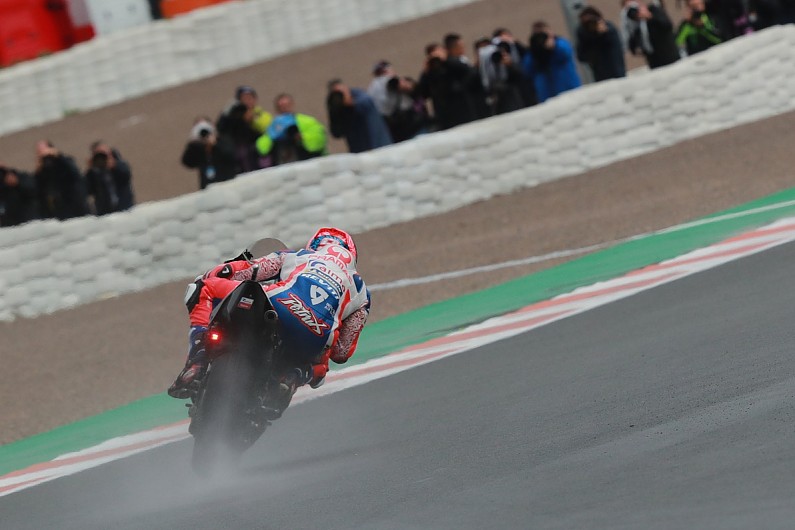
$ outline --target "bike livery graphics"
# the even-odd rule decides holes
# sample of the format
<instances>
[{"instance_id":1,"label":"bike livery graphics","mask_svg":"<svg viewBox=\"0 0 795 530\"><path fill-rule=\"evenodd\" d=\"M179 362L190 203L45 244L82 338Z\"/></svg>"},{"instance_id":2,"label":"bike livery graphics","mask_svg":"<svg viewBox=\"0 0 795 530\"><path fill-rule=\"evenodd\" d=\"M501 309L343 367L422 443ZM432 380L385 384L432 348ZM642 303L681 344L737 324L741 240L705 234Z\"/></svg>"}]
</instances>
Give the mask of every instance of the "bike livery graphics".
<instances>
[{"instance_id":1,"label":"bike livery graphics","mask_svg":"<svg viewBox=\"0 0 795 530\"><path fill-rule=\"evenodd\" d=\"M318 336L323 336L330 327L327 323L317 317L317 315L294 293L289 293L289 296L285 298L277 298L276 301L286 307L292 315L296 318L308 329L314 334ZM323 300L328 297L328 293L315 285L311 285L310 292L323 293Z\"/></svg>"}]
</instances>

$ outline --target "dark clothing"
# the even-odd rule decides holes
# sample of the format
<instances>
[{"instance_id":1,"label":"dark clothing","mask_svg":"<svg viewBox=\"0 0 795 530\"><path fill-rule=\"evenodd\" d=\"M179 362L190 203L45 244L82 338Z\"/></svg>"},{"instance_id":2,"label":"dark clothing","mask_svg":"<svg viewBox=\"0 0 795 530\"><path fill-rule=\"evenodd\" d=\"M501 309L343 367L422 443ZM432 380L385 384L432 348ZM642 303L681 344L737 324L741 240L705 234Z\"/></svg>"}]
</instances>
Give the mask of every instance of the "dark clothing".
<instances>
[{"instance_id":1,"label":"dark clothing","mask_svg":"<svg viewBox=\"0 0 795 530\"><path fill-rule=\"evenodd\" d=\"M232 143L236 166L236 174L253 171L261 168L259 157L256 148L256 142L260 135L244 118L246 107L242 103L234 102L219 116L216 126L219 137L224 136Z\"/></svg>"},{"instance_id":2,"label":"dark clothing","mask_svg":"<svg viewBox=\"0 0 795 530\"><path fill-rule=\"evenodd\" d=\"M34 177L28 173L8 168L0 168L0 226L4 227L18 225L36 219L38 215L36 187ZM10 186L5 183L5 177L8 171L17 174L18 182L17 186Z\"/></svg>"},{"instance_id":3,"label":"dark clothing","mask_svg":"<svg viewBox=\"0 0 795 530\"><path fill-rule=\"evenodd\" d=\"M42 218L56 218L62 220L87 215L89 211L85 181L73 158L64 154L45 156L35 175L36 186L38 191L40 214Z\"/></svg>"},{"instance_id":4,"label":"dark clothing","mask_svg":"<svg viewBox=\"0 0 795 530\"><path fill-rule=\"evenodd\" d=\"M429 122L429 117L425 101L422 97L417 94L411 94L411 106L404 108L397 108L389 115L384 117L393 140L395 143L404 141L412 138L428 130Z\"/></svg>"},{"instance_id":5,"label":"dark clothing","mask_svg":"<svg viewBox=\"0 0 795 530\"><path fill-rule=\"evenodd\" d=\"M511 47L509 52L494 45L483 46L478 51L478 66L480 86L482 90L482 97L487 106L486 116L506 113L524 108L527 104L524 93L526 89L526 76L522 66L525 51L517 46ZM504 54L509 54L511 59L508 65L504 62Z\"/></svg>"},{"instance_id":6,"label":"dark clothing","mask_svg":"<svg viewBox=\"0 0 795 530\"><path fill-rule=\"evenodd\" d=\"M650 68L655 68L671 64L679 60L680 56L673 32L673 24L664 9L655 5L649 5L648 8L653 17L646 21L651 49L646 46L641 29L638 24L635 24L629 36L628 48L634 54L643 53Z\"/></svg>"},{"instance_id":7,"label":"dark clothing","mask_svg":"<svg viewBox=\"0 0 795 530\"><path fill-rule=\"evenodd\" d=\"M779 0L779 13L778 24L790 24L795 23L795 0Z\"/></svg>"},{"instance_id":8,"label":"dark clothing","mask_svg":"<svg viewBox=\"0 0 795 530\"><path fill-rule=\"evenodd\" d=\"M422 96L433 101L434 117L437 128L443 130L478 119L477 108L474 101L474 87L479 84L477 73L473 67L455 58L449 58L443 61L441 59L431 60L429 67L422 75L419 81Z\"/></svg>"},{"instance_id":9,"label":"dark clothing","mask_svg":"<svg viewBox=\"0 0 795 530\"><path fill-rule=\"evenodd\" d=\"M791 22L786 20L784 6L777 0L749 0L749 9L755 13L755 18L752 24L754 30L758 31L772 26L778 24L783 24Z\"/></svg>"},{"instance_id":10,"label":"dark clothing","mask_svg":"<svg viewBox=\"0 0 795 530\"><path fill-rule=\"evenodd\" d=\"M200 189L205 189L209 184L233 179L237 175L234 144L228 139L219 136L214 146L208 150L206 142L199 140L192 140L186 145L182 155L181 161L184 166L194 169L198 169Z\"/></svg>"},{"instance_id":11,"label":"dark clothing","mask_svg":"<svg viewBox=\"0 0 795 530\"><path fill-rule=\"evenodd\" d=\"M100 166L93 166L87 170L85 175L88 195L93 197L95 215L103 215L129 209L135 204L134 194L131 182L132 178L130 166L116 153L114 167L110 169Z\"/></svg>"},{"instance_id":12,"label":"dark clothing","mask_svg":"<svg viewBox=\"0 0 795 530\"><path fill-rule=\"evenodd\" d=\"M329 107L329 120L331 133L336 138L345 138L351 153L358 153L392 144L392 138L384 118L376 107L371 97L363 90L356 88L351 88L350 93L354 102L353 106Z\"/></svg>"},{"instance_id":13,"label":"dark clothing","mask_svg":"<svg viewBox=\"0 0 795 530\"><path fill-rule=\"evenodd\" d=\"M615 25L606 20L607 31L603 33L588 29L581 25L577 28L577 45L576 50L578 60L589 65L596 82L608 79L626 77L626 70L623 46L620 35Z\"/></svg>"},{"instance_id":14,"label":"dark clothing","mask_svg":"<svg viewBox=\"0 0 795 530\"><path fill-rule=\"evenodd\" d=\"M705 3L706 12L718 28L720 28L723 39L728 40L753 31L743 0L707 0ZM752 5L754 0L749 1L745 3ZM771 0L761 0L766 2Z\"/></svg>"}]
</instances>

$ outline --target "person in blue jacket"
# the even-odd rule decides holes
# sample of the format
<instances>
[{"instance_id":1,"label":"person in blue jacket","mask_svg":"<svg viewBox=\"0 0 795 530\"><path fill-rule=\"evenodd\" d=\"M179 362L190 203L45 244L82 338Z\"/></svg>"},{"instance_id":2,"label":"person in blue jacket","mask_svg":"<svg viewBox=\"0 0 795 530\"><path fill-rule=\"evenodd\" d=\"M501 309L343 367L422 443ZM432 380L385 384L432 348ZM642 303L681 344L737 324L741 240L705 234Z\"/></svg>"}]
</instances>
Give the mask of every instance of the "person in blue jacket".
<instances>
[{"instance_id":1,"label":"person in blue jacket","mask_svg":"<svg viewBox=\"0 0 795 530\"><path fill-rule=\"evenodd\" d=\"M349 87L339 79L334 79L328 83L327 109L329 117L330 131L335 138L344 138L351 153L358 153L392 144L393 140L385 120L375 105L374 101L364 90Z\"/></svg>"},{"instance_id":2,"label":"person in blue jacket","mask_svg":"<svg viewBox=\"0 0 795 530\"><path fill-rule=\"evenodd\" d=\"M571 44L565 39L554 34L548 24L543 21L537 21L532 25L529 52L524 59L523 66L526 73L533 82L536 92L536 100L540 103L561 93L581 86L581 81L576 69L573 50Z\"/></svg>"}]
</instances>

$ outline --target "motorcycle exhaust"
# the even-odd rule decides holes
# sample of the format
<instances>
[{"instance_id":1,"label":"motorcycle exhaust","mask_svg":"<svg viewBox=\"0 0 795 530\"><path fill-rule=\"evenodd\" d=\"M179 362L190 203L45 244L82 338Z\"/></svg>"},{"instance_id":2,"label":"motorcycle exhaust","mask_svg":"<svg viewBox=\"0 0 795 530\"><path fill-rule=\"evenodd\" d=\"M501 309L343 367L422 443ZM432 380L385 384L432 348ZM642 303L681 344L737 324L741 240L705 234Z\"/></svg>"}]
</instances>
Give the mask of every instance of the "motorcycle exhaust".
<instances>
[{"instance_id":1,"label":"motorcycle exhaust","mask_svg":"<svg viewBox=\"0 0 795 530\"><path fill-rule=\"evenodd\" d=\"M275 310L268 310L266 311L265 312L265 320L268 321L275 321L279 318Z\"/></svg>"}]
</instances>

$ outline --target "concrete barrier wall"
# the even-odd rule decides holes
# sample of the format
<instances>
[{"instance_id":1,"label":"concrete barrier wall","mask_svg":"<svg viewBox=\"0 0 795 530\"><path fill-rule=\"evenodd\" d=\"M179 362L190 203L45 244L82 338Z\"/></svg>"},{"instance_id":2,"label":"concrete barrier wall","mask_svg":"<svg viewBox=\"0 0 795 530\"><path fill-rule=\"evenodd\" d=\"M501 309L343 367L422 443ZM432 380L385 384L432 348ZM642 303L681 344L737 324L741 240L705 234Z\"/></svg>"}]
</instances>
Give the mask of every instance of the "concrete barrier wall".
<instances>
[{"instance_id":1,"label":"concrete barrier wall","mask_svg":"<svg viewBox=\"0 0 795 530\"><path fill-rule=\"evenodd\" d=\"M174 280L191 278L225 258L231 257L260 237L278 237L290 245L302 244L319 225L339 225L355 233L450 210L469 203L563 177L667 146L679 141L795 109L795 26L770 29L732 42L666 68L633 77L595 84L562 95L541 105L358 155L342 154L254 172L172 200L142 204L127 212L65 221L40 221L0 230L0 320L30 317L106 297L140 290Z\"/></svg>"},{"instance_id":2,"label":"concrete barrier wall","mask_svg":"<svg viewBox=\"0 0 795 530\"><path fill-rule=\"evenodd\" d=\"M471 2L467 0L248 0L222 4L195 11L182 16L99 37L60 53L0 70L0 135L61 119L69 113L97 108L295 51Z\"/></svg>"}]
</instances>

